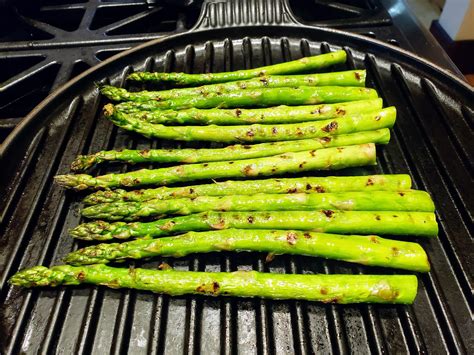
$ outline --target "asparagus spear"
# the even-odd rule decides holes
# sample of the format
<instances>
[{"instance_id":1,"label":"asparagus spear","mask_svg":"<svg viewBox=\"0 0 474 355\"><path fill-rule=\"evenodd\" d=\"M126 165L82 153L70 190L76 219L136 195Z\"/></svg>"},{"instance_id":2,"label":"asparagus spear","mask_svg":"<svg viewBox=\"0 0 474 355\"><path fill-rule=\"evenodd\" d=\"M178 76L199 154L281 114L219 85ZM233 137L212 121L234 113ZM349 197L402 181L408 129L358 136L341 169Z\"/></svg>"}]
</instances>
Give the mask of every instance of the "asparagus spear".
<instances>
[{"instance_id":1,"label":"asparagus spear","mask_svg":"<svg viewBox=\"0 0 474 355\"><path fill-rule=\"evenodd\" d=\"M208 125L210 124L223 125L232 125L261 123L268 124L293 123L313 121L337 117L356 115L376 110L382 109L383 103L382 99L378 98L374 99L330 104L295 106L278 106L266 108L238 109L198 109L194 108L179 110L167 110L139 111L131 113L127 113L118 109L111 104L106 105L104 111L108 114L117 115L119 121L121 115L127 114L136 119L144 120L150 123L166 124L170 125L183 124Z\"/></svg>"},{"instance_id":2,"label":"asparagus spear","mask_svg":"<svg viewBox=\"0 0 474 355\"><path fill-rule=\"evenodd\" d=\"M334 177L311 177L255 180L233 181L217 182L217 183L179 187L161 187L153 189L136 190L128 191L120 189L114 190L98 191L87 196L83 201L87 205L122 201L141 202L153 199L192 198L200 196L221 196L242 194L250 195L256 192L268 194L285 193L312 193L358 191L395 190L407 190L411 188L411 179L409 175L396 174L391 175L348 176Z\"/></svg>"},{"instance_id":3,"label":"asparagus spear","mask_svg":"<svg viewBox=\"0 0 474 355\"><path fill-rule=\"evenodd\" d=\"M345 261L372 266L379 266L423 272L428 272L430 268L426 253L420 245L416 243L384 239L374 235L366 236L350 235L350 236L290 230L252 230L228 229L224 230L205 232L190 232L179 236L156 239L142 239L121 243L104 243L86 247L68 254L64 259L66 263L76 265L101 264L128 259L139 259L157 256L181 257L195 253L203 253L225 251L247 251L313 256Z\"/></svg>"},{"instance_id":4,"label":"asparagus spear","mask_svg":"<svg viewBox=\"0 0 474 355\"><path fill-rule=\"evenodd\" d=\"M177 126L173 127L150 123L126 114L115 114L111 112L105 112L105 116L118 126L126 130L135 132L150 138L190 141L209 141L229 143L238 142L262 142L305 139L367 131L393 127L396 117L396 107L389 107L384 109L359 115L342 117L319 121L288 124L279 124L275 125L263 124L228 126Z\"/></svg>"},{"instance_id":5,"label":"asparagus spear","mask_svg":"<svg viewBox=\"0 0 474 355\"><path fill-rule=\"evenodd\" d=\"M94 177L86 174L66 175L59 175L55 177L56 182L65 187L80 190L91 188L99 189L104 188L114 188L122 186L129 187L151 185L166 185L181 182L204 179L212 179L236 177L252 177L274 175L295 172L301 172L315 170L332 170L355 166L372 165L376 164L375 144L368 144L321 149L317 151L308 151L282 154L276 156L244 160L182 165L173 167L148 170L144 169L120 174L110 174Z\"/></svg>"},{"instance_id":6,"label":"asparagus spear","mask_svg":"<svg viewBox=\"0 0 474 355\"><path fill-rule=\"evenodd\" d=\"M275 75L290 74L313 71L329 67L335 64L345 63L346 59L346 53L342 50L315 56L302 58L297 60L251 69L228 72L198 74L176 73L156 73L140 72L129 75L127 79L144 82L148 81L157 82L170 82L180 86L192 86L209 84L248 79L268 75Z\"/></svg>"},{"instance_id":7,"label":"asparagus spear","mask_svg":"<svg viewBox=\"0 0 474 355\"><path fill-rule=\"evenodd\" d=\"M330 147L336 147L354 145L368 143L387 144L390 139L390 131L386 129L371 131L366 131L343 135L302 140L299 140L297 144L293 141L288 141L254 144L256 145L234 145L223 148L205 149L168 149L124 150L101 151L91 155L82 155L77 157L71 165L71 170L76 171L82 171L102 162L107 161L119 161L129 163L169 163L173 162L184 163L192 163L247 159L271 156L288 152L295 152L313 150L317 150Z\"/></svg>"},{"instance_id":8,"label":"asparagus spear","mask_svg":"<svg viewBox=\"0 0 474 355\"><path fill-rule=\"evenodd\" d=\"M429 194L423 191L409 190L400 192L390 191L350 192L311 194L264 194L223 196L219 197L213 196L202 196L192 199L186 198L167 200L151 200L143 202L123 202L107 203L89 206L82 210L82 216L89 218L114 221L119 220L131 221L143 218L152 217L169 214L185 215L195 213L209 211L294 211L335 209L340 210L381 211L409 211L434 212L434 205Z\"/></svg>"},{"instance_id":9,"label":"asparagus spear","mask_svg":"<svg viewBox=\"0 0 474 355\"><path fill-rule=\"evenodd\" d=\"M326 87L303 87L289 88L285 87L277 88L249 89L220 93L212 93L205 95L186 96L160 101L133 102L131 101L119 103L117 106L120 110L128 112L134 112L143 110L184 109L193 107L202 109L211 108L227 108L238 107L261 106L265 107L284 104L289 105L300 105L326 103L333 103L378 98L377 92L373 89L357 87L324 86Z\"/></svg>"},{"instance_id":10,"label":"asparagus spear","mask_svg":"<svg viewBox=\"0 0 474 355\"><path fill-rule=\"evenodd\" d=\"M303 75L279 76L264 76L257 78L243 81L231 82L220 84L207 85L199 87L174 89L158 91L150 91L130 92L122 88L118 88L110 85L105 85L100 88L101 93L111 100L118 101L130 101L143 102L151 100L159 101L178 98L185 96L207 96L215 93L220 94L247 89L286 87L315 86L349 86L356 87L365 85L366 70L354 70L352 71L337 72Z\"/></svg>"},{"instance_id":11,"label":"asparagus spear","mask_svg":"<svg viewBox=\"0 0 474 355\"><path fill-rule=\"evenodd\" d=\"M68 265L55 266L50 269L43 266L37 266L17 272L9 281L12 285L27 287L90 284L107 286L113 288L126 288L143 290L172 295L195 294L214 296L258 297L276 299L295 299L345 304L350 303L389 303L410 304L414 301L417 291L417 279L415 275L322 275L280 274L262 273L254 271L238 271L230 273L222 272L202 272L167 270L151 270L139 268L116 268L100 264L96 265L75 267Z\"/></svg>"},{"instance_id":12,"label":"asparagus spear","mask_svg":"<svg viewBox=\"0 0 474 355\"><path fill-rule=\"evenodd\" d=\"M319 211L223 212L209 212L159 220L145 223L137 222L130 223L118 222L110 223L102 221L95 221L81 224L70 231L70 235L77 239L105 241L115 239L123 240L142 237L160 237L176 233L191 231L204 231L218 229L236 228L243 229L287 229L312 230L320 232L349 234L347 233L367 234L410 235L432 237L437 236L438 228L434 213L420 212L403 212L381 211L374 212L362 211L348 211L324 210Z\"/></svg>"}]
</instances>

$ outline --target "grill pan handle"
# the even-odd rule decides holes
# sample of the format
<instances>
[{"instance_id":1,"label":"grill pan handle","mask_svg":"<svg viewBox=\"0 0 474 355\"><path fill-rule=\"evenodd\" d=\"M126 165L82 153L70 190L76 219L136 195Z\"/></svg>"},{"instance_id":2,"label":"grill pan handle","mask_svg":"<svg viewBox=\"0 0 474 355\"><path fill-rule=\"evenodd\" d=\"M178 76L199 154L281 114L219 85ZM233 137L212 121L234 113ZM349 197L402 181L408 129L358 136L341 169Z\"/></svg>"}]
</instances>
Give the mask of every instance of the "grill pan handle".
<instances>
[{"instance_id":1,"label":"grill pan handle","mask_svg":"<svg viewBox=\"0 0 474 355\"><path fill-rule=\"evenodd\" d=\"M197 22L191 31L207 29L228 28L242 26L255 25L259 26L266 25L302 25L296 19L291 11L287 0L205 0L202 6L201 13Z\"/></svg>"}]
</instances>

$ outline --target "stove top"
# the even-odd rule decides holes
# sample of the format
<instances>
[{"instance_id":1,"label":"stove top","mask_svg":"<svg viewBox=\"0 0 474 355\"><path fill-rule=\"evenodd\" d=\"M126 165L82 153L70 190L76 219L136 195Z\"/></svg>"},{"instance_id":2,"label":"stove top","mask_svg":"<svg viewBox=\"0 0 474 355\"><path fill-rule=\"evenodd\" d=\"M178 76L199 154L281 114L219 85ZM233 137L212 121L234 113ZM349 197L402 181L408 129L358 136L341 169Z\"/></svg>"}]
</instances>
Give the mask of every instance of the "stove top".
<instances>
[{"instance_id":1,"label":"stove top","mask_svg":"<svg viewBox=\"0 0 474 355\"><path fill-rule=\"evenodd\" d=\"M20 8L9 13L2 11L4 17L0 21L0 67L8 69L0 73L0 142L5 138L24 116L56 88L78 74L117 53L149 40L189 30L197 23L203 1L185 0L38 0L33 7ZM393 21L400 15L400 0L341 0L337 1L321 0L288 0L291 10L299 21L307 25L333 27L362 34L413 50L412 46L401 31L400 27L417 30L416 24L409 27L406 23L399 25ZM439 58L438 53L433 59ZM422 55L422 48L418 48Z\"/></svg>"}]
</instances>

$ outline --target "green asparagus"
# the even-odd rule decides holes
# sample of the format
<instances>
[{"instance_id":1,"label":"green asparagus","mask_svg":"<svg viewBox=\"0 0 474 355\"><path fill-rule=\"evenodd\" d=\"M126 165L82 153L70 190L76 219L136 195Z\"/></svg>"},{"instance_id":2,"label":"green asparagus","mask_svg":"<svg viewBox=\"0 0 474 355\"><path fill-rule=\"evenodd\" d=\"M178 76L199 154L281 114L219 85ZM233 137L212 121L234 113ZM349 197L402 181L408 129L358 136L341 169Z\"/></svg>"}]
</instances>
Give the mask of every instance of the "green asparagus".
<instances>
[{"instance_id":1,"label":"green asparagus","mask_svg":"<svg viewBox=\"0 0 474 355\"><path fill-rule=\"evenodd\" d=\"M391 175L348 176L332 177L310 177L255 180L233 181L218 182L210 184L197 185L181 187L161 187L153 189L136 190L128 191L122 189L101 191L89 195L82 201L87 205L124 201L142 202L154 199L191 198L202 196L248 195L252 195L256 192L269 194L284 193L313 193L359 191L396 190L407 190L411 188L411 180L410 175L398 174Z\"/></svg>"},{"instance_id":2,"label":"green asparagus","mask_svg":"<svg viewBox=\"0 0 474 355\"><path fill-rule=\"evenodd\" d=\"M234 126L166 126L158 124L152 124L125 114L118 115L108 111L105 116L118 126L126 130L138 133L150 138L190 141L209 141L229 143L254 142L264 142L307 139L374 130L393 127L396 119L396 107L389 107L384 109L354 116L347 116L325 120L310 122L271 125L267 124L240 125Z\"/></svg>"},{"instance_id":3,"label":"green asparagus","mask_svg":"<svg viewBox=\"0 0 474 355\"><path fill-rule=\"evenodd\" d=\"M127 113L118 109L113 104L108 104L104 109L106 114L119 116L116 120L120 120L122 115L129 115L133 118L142 120L152 123L171 125L182 124L205 125L215 124L218 125L232 125L262 123L267 124L294 123L321 120L337 117L359 115L359 114L382 109L383 105L383 100L379 98L375 99L329 104L294 106L277 106L266 108L240 109L198 109L194 108L181 110L167 110L139 111L131 113Z\"/></svg>"},{"instance_id":4,"label":"green asparagus","mask_svg":"<svg viewBox=\"0 0 474 355\"><path fill-rule=\"evenodd\" d=\"M127 79L143 82L151 81L152 82L171 82L179 86L193 86L249 79L267 75L277 75L290 74L313 71L329 67L336 64L344 63L346 60L346 53L342 50L296 60L252 69L241 70L229 72L198 74L176 73L157 73L139 72L130 74Z\"/></svg>"},{"instance_id":5,"label":"green asparagus","mask_svg":"<svg viewBox=\"0 0 474 355\"><path fill-rule=\"evenodd\" d=\"M106 286L113 288L126 288L150 291L175 296L186 294L196 294L214 296L258 297L274 299L294 299L346 304L351 303L389 303L412 304L416 296L418 284L416 275L324 275L259 273L255 271L215 272L176 271L171 269L159 270L151 270L139 268L116 268L98 263L97 265L75 267L68 265L55 266L49 269L43 266L37 266L17 272L9 281L12 285L28 287L90 284Z\"/></svg>"},{"instance_id":6,"label":"green asparagus","mask_svg":"<svg viewBox=\"0 0 474 355\"><path fill-rule=\"evenodd\" d=\"M314 170L331 170L357 166L372 165L376 164L375 144L368 144L321 149L317 151L308 151L292 153L287 153L275 156L243 160L182 165L172 167L149 170L145 169L119 174L110 174L94 177L86 174L66 175L59 175L55 177L55 181L62 186L78 190L82 190L90 188L100 189L107 188L114 188L122 186L129 187L151 185L166 185L174 183L196 180L238 177L252 177L274 175L296 172L302 172Z\"/></svg>"},{"instance_id":7,"label":"green asparagus","mask_svg":"<svg viewBox=\"0 0 474 355\"><path fill-rule=\"evenodd\" d=\"M223 148L207 149L156 149L134 150L125 149L123 150L101 151L91 155L82 155L76 158L71 165L71 170L76 171L82 171L105 161L119 161L129 163L169 163L173 162L184 163L190 163L209 162L229 160L238 160L256 158L271 156L288 152L295 152L313 150L317 150L330 147L336 147L354 145L367 143L386 144L390 141L390 131L386 129L371 131L366 131L330 137L328 136L319 138L300 140L295 145L295 141L283 141L279 142L263 143L252 145L234 145Z\"/></svg>"},{"instance_id":8,"label":"green asparagus","mask_svg":"<svg viewBox=\"0 0 474 355\"><path fill-rule=\"evenodd\" d=\"M70 231L70 235L77 239L106 241L115 239L124 240L132 238L149 237L159 237L191 231L202 231L231 228L248 229L293 229L346 234L354 233L361 234L373 234L434 237L439 233L434 213L420 212L405 212L379 211L375 212L361 211L348 211L324 210L319 211L223 212L209 212L159 220L145 223L139 222L126 223L122 222L109 223L104 221L95 221L81 224Z\"/></svg>"},{"instance_id":9,"label":"green asparagus","mask_svg":"<svg viewBox=\"0 0 474 355\"><path fill-rule=\"evenodd\" d=\"M223 83L190 88L185 88L157 91L150 91L130 92L125 89L107 85L102 86L100 89L101 93L111 100L118 101L128 101L145 102L151 100L161 101L171 99L180 98L186 96L205 96L216 93L220 95L224 93L248 89L284 87L323 86L364 86L366 74L365 70L354 70L352 71L337 72L303 75L279 76L263 76L258 78L242 81Z\"/></svg>"},{"instance_id":10,"label":"green asparagus","mask_svg":"<svg viewBox=\"0 0 474 355\"><path fill-rule=\"evenodd\" d=\"M434 205L429 194L423 191L409 190L400 192L390 191L353 192L309 194L266 194L219 196L202 196L192 199L186 198L167 200L151 200L143 202L123 202L107 203L89 206L82 210L82 215L88 218L115 221L120 220L131 221L139 219L170 214L184 215L208 211L294 211L335 209L341 210L376 211L407 211L434 212Z\"/></svg>"},{"instance_id":11,"label":"green asparagus","mask_svg":"<svg viewBox=\"0 0 474 355\"><path fill-rule=\"evenodd\" d=\"M258 106L266 107L284 104L289 105L312 105L322 103L333 103L362 100L377 98L378 94L374 89L357 87L323 86L325 87L302 87L290 88L284 87L278 88L248 89L221 93L211 93L207 95L184 96L182 97L160 101L133 102L129 101L120 103L117 106L121 111L130 112L154 110L160 110L196 108L204 109L213 108L228 108Z\"/></svg>"},{"instance_id":12,"label":"green asparagus","mask_svg":"<svg viewBox=\"0 0 474 355\"><path fill-rule=\"evenodd\" d=\"M157 256L183 257L189 254L225 251L243 251L266 252L274 255L283 254L291 254L321 257L372 266L379 266L423 272L427 272L431 269L426 254L421 246L417 243L384 239L374 235L366 236L350 235L350 236L290 230L256 230L229 229L224 230L205 232L190 232L179 236L156 239L138 239L133 241L121 243L103 243L83 248L68 254L64 259L66 263L76 265L101 264L128 259L139 259Z\"/></svg>"}]
</instances>

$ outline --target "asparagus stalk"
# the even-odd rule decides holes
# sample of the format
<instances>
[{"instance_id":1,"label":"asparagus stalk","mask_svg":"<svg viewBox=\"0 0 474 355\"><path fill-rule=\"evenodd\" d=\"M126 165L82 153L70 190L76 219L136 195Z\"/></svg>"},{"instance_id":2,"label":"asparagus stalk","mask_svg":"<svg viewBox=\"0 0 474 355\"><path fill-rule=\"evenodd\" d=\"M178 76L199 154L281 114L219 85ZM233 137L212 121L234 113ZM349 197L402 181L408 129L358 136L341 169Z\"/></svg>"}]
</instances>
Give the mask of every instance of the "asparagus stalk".
<instances>
[{"instance_id":1,"label":"asparagus stalk","mask_svg":"<svg viewBox=\"0 0 474 355\"><path fill-rule=\"evenodd\" d=\"M111 104L106 105L105 110L107 114L117 115L119 121L121 115L127 114L134 118L153 123L172 125L181 124L208 125L212 124L221 125L232 125L262 123L267 124L294 123L320 120L338 117L358 115L359 114L382 109L383 103L382 99L378 98L374 99L330 104L295 106L277 106L268 108L236 109L223 109L219 108L211 109L199 109L193 108L181 110L167 110L139 111L131 113L127 113L118 109Z\"/></svg>"},{"instance_id":2,"label":"asparagus stalk","mask_svg":"<svg viewBox=\"0 0 474 355\"><path fill-rule=\"evenodd\" d=\"M196 294L212 296L258 297L274 299L294 299L346 304L351 303L389 303L410 304L414 301L417 291L417 279L415 275L324 275L280 274L262 273L254 271L238 271L230 273L222 272L202 272L167 270L151 270L139 268L116 268L99 264L95 265L75 267L68 265L55 266L50 269L42 266L37 266L17 272L9 281L12 285L28 287L90 284L107 286L113 288L125 288L143 290L175 296L186 294Z\"/></svg>"},{"instance_id":3,"label":"asparagus stalk","mask_svg":"<svg viewBox=\"0 0 474 355\"><path fill-rule=\"evenodd\" d=\"M133 101L122 102L116 106L121 110L128 112L155 110L159 110L197 108L203 109L214 108L224 108L258 106L266 107L284 104L289 105L312 105L322 103L332 103L362 100L377 98L378 94L374 89L357 87L323 86L325 87L302 87L290 88L286 87L257 89L249 89L220 93L212 93L205 95L186 96L160 101L131 102Z\"/></svg>"},{"instance_id":4,"label":"asparagus stalk","mask_svg":"<svg viewBox=\"0 0 474 355\"><path fill-rule=\"evenodd\" d=\"M101 264L128 259L139 259L160 256L182 257L194 253L204 253L226 251L242 251L265 252L275 254L290 254L320 257L351 262L365 265L386 267L423 272L427 272L431 269L426 254L421 246L417 243L384 239L374 235L366 236L350 235L350 236L290 230L252 230L229 229L224 230L205 232L190 232L179 236L156 239L142 239L121 243L104 243L86 247L68 254L64 259L66 263L76 265Z\"/></svg>"},{"instance_id":5,"label":"asparagus stalk","mask_svg":"<svg viewBox=\"0 0 474 355\"><path fill-rule=\"evenodd\" d=\"M277 76L264 76L249 80L201 86L202 87L185 88L157 91L150 91L130 92L122 88L118 88L110 85L105 85L100 88L101 93L111 100L118 101L126 101L145 102L151 100L161 101L166 100L180 98L184 96L207 96L215 93L219 94L247 89L286 87L315 86L349 86L356 87L365 85L366 70L354 70L352 71L336 72L305 75Z\"/></svg>"},{"instance_id":6,"label":"asparagus stalk","mask_svg":"<svg viewBox=\"0 0 474 355\"><path fill-rule=\"evenodd\" d=\"M197 185L181 187L161 187L153 189L136 190L128 191L122 189L101 191L89 195L82 201L88 205L123 201L134 202L141 202L154 199L193 198L203 196L252 195L257 191L264 194L291 193L313 193L359 191L394 190L407 190L411 188L411 179L409 175L401 174L389 175L350 176L330 177L310 177L255 180L233 181L218 182L210 184Z\"/></svg>"},{"instance_id":7,"label":"asparagus stalk","mask_svg":"<svg viewBox=\"0 0 474 355\"><path fill-rule=\"evenodd\" d=\"M209 141L229 143L254 142L264 142L306 139L345 134L393 127L396 117L396 107L389 107L384 109L359 115L342 117L319 121L277 125L261 124L229 126L177 126L173 127L150 123L126 114L117 114L107 111L104 115L118 126L126 130L138 133L150 138L190 141Z\"/></svg>"},{"instance_id":8,"label":"asparagus stalk","mask_svg":"<svg viewBox=\"0 0 474 355\"><path fill-rule=\"evenodd\" d=\"M202 196L192 199L186 198L167 200L151 200L143 202L123 202L107 203L89 206L82 210L82 215L87 218L100 219L115 221L120 220L131 221L139 219L170 214L185 215L208 211L281 211L328 210L332 209L343 210L376 211L409 211L434 212L434 205L429 194L423 191L409 190L400 192L390 191L350 192L311 194L264 194L223 196L219 197L213 196Z\"/></svg>"},{"instance_id":9,"label":"asparagus stalk","mask_svg":"<svg viewBox=\"0 0 474 355\"><path fill-rule=\"evenodd\" d=\"M366 143L387 144L390 139L390 131L387 129L359 132L351 134L302 140L298 141L296 145L294 141L287 141L267 143L263 143L252 145L234 145L223 148L207 149L171 149L121 150L101 151L91 155L82 155L77 157L71 165L71 170L76 171L82 171L105 161L117 161L129 163L170 163L174 162L183 163L190 163L209 162L229 160L239 160L264 157L276 155L288 152L294 152L323 149L324 148L345 146L362 144Z\"/></svg>"},{"instance_id":10,"label":"asparagus stalk","mask_svg":"<svg viewBox=\"0 0 474 355\"><path fill-rule=\"evenodd\" d=\"M228 72L198 74L176 73L156 73L140 72L129 75L127 79L143 82L171 82L179 86L192 86L242 80L268 75L277 75L290 74L313 71L329 67L335 64L345 63L346 59L346 53L342 50L315 56L302 58L297 60L251 69Z\"/></svg>"},{"instance_id":11,"label":"asparagus stalk","mask_svg":"<svg viewBox=\"0 0 474 355\"><path fill-rule=\"evenodd\" d=\"M295 172L302 172L314 170L332 170L355 166L372 165L376 164L375 144L368 144L321 149L317 151L307 151L281 154L276 156L235 161L216 162L197 164L180 165L174 167L155 169L145 169L119 174L110 174L94 177L86 174L66 175L59 175L55 177L57 183L65 187L80 190L91 188L100 189L124 186L129 187L151 185L167 185L173 183L204 179L212 179L238 177L252 177L274 175Z\"/></svg>"},{"instance_id":12,"label":"asparagus stalk","mask_svg":"<svg viewBox=\"0 0 474 355\"><path fill-rule=\"evenodd\" d=\"M198 231L217 230L230 228L249 229L296 229L300 230L347 234L353 233L360 234L373 234L434 237L439 232L434 213L420 212L404 212L382 211L373 212L365 211L348 211L324 210L319 211L223 212L209 212L159 220L145 223L137 222L130 223L120 222L109 223L102 221L95 221L81 224L70 231L70 235L77 239L106 241L115 239L124 240L132 238L149 237L160 237L190 231Z\"/></svg>"}]
</instances>

